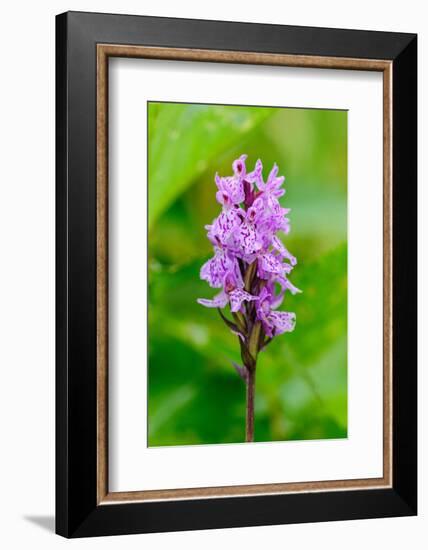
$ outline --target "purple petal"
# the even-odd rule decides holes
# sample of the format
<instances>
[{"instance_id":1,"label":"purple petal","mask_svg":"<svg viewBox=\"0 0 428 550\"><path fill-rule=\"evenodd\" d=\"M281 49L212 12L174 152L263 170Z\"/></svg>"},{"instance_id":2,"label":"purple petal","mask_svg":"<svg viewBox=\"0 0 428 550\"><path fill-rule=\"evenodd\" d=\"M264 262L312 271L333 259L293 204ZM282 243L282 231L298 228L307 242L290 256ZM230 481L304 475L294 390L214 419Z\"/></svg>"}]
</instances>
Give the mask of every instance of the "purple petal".
<instances>
[{"instance_id":1,"label":"purple petal","mask_svg":"<svg viewBox=\"0 0 428 550\"><path fill-rule=\"evenodd\" d=\"M215 176L215 181L219 191L216 194L217 201L224 206L228 208L234 205L239 204L244 201L245 196L242 178L237 176L227 177L220 177L217 173Z\"/></svg>"},{"instance_id":2,"label":"purple petal","mask_svg":"<svg viewBox=\"0 0 428 550\"><path fill-rule=\"evenodd\" d=\"M221 308L225 307L228 302L228 298L227 294L223 291L222 291L211 300L207 299L198 299L197 301L199 304L209 308Z\"/></svg>"},{"instance_id":3,"label":"purple petal","mask_svg":"<svg viewBox=\"0 0 428 550\"><path fill-rule=\"evenodd\" d=\"M270 302L272 297L270 291L264 286L259 295L258 300L256 304L256 309L257 317L263 324L266 334L271 335L271 331L272 327L270 326L268 317L271 311L271 306Z\"/></svg>"},{"instance_id":4,"label":"purple petal","mask_svg":"<svg viewBox=\"0 0 428 550\"><path fill-rule=\"evenodd\" d=\"M292 269L290 265L282 262L280 258L279 258L273 254L268 252L259 257L259 270L266 273L271 274L281 275L285 273L289 273ZM262 272L260 275L261 276L265 275Z\"/></svg>"},{"instance_id":5,"label":"purple petal","mask_svg":"<svg viewBox=\"0 0 428 550\"><path fill-rule=\"evenodd\" d=\"M274 326L273 323L270 322L268 318L263 318L265 319L259 319L261 320L263 329L267 337L271 338L273 337Z\"/></svg>"},{"instance_id":6,"label":"purple petal","mask_svg":"<svg viewBox=\"0 0 428 550\"><path fill-rule=\"evenodd\" d=\"M242 154L238 159L233 162L232 166L235 176L238 177L242 178L245 176L246 172L245 159L246 161L247 156L246 154Z\"/></svg>"},{"instance_id":7,"label":"purple petal","mask_svg":"<svg viewBox=\"0 0 428 550\"><path fill-rule=\"evenodd\" d=\"M210 286L214 287L216 286L212 284L211 273L211 265L212 259L209 260L203 264L200 270L200 279L202 280L206 280L210 285Z\"/></svg>"},{"instance_id":8,"label":"purple petal","mask_svg":"<svg viewBox=\"0 0 428 550\"><path fill-rule=\"evenodd\" d=\"M246 222L245 222L240 225L238 230L235 235L235 243L237 247L239 252L241 252L243 256L249 256L255 253L261 249L261 243L259 240L257 232L254 226Z\"/></svg>"},{"instance_id":9,"label":"purple petal","mask_svg":"<svg viewBox=\"0 0 428 550\"><path fill-rule=\"evenodd\" d=\"M240 225L245 216L245 215L241 209L233 208L222 212L218 217L214 219L210 227L209 225L208 237L214 245L219 244L225 246L229 244L229 241L233 233Z\"/></svg>"},{"instance_id":10,"label":"purple petal","mask_svg":"<svg viewBox=\"0 0 428 550\"><path fill-rule=\"evenodd\" d=\"M284 312L272 311L269 316L269 320L275 328L274 332L276 336L285 332L289 332L293 331L295 327L296 319L295 313L288 312Z\"/></svg>"},{"instance_id":11,"label":"purple petal","mask_svg":"<svg viewBox=\"0 0 428 550\"><path fill-rule=\"evenodd\" d=\"M285 281L285 278L276 278L278 279L271 280L270 284L268 285L271 290L270 303L271 310L272 309L277 309L281 304L283 300L286 288L282 283L282 281ZM279 293L277 295L275 292L275 284L273 284L277 281L281 285L281 289Z\"/></svg>"},{"instance_id":12,"label":"purple petal","mask_svg":"<svg viewBox=\"0 0 428 550\"><path fill-rule=\"evenodd\" d=\"M267 286L264 286L260 292L259 297L259 299L260 303L265 300L269 300L271 293Z\"/></svg>"},{"instance_id":13,"label":"purple petal","mask_svg":"<svg viewBox=\"0 0 428 550\"><path fill-rule=\"evenodd\" d=\"M287 289L294 295L298 293L302 293L302 291L291 283L286 277L279 277L278 276L277 281L281 286L284 290Z\"/></svg>"},{"instance_id":14,"label":"purple petal","mask_svg":"<svg viewBox=\"0 0 428 550\"><path fill-rule=\"evenodd\" d=\"M263 168L262 163L260 159L258 159L256 163L254 171L248 174L247 174L246 178L249 182L254 183L255 183L259 190L264 190L265 186L262 176L262 170Z\"/></svg>"},{"instance_id":15,"label":"purple petal","mask_svg":"<svg viewBox=\"0 0 428 550\"><path fill-rule=\"evenodd\" d=\"M272 192L274 192L283 184L284 180L284 176L277 177L278 171L278 167L275 163L268 177L268 179L266 185L266 189Z\"/></svg>"},{"instance_id":16,"label":"purple petal","mask_svg":"<svg viewBox=\"0 0 428 550\"><path fill-rule=\"evenodd\" d=\"M289 252L278 237L274 236L273 235L272 242L272 246L279 252L281 256L289 260L292 266L296 266L297 262L296 258Z\"/></svg>"},{"instance_id":17,"label":"purple petal","mask_svg":"<svg viewBox=\"0 0 428 550\"><path fill-rule=\"evenodd\" d=\"M200 271L200 278L207 281L212 288L219 288L223 286L223 281L226 273L235 269L236 259L231 259L225 250L216 248L215 256L206 262L202 267Z\"/></svg>"},{"instance_id":18,"label":"purple petal","mask_svg":"<svg viewBox=\"0 0 428 550\"><path fill-rule=\"evenodd\" d=\"M253 296L247 292L240 289L236 289L229 293L230 306L232 312L236 312L240 310L243 301L251 301L258 300L258 297Z\"/></svg>"},{"instance_id":19,"label":"purple petal","mask_svg":"<svg viewBox=\"0 0 428 550\"><path fill-rule=\"evenodd\" d=\"M230 208L233 204L231 199L229 195L226 191L220 190L216 192L216 199L219 203L225 207Z\"/></svg>"},{"instance_id":20,"label":"purple petal","mask_svg":"<svg viewBox=\"0 0 428 550\"><path fill-rule=\"evenodd\" d=\"M276 163L275 162L268 177L267 183L269 183L273 182L277 175L278 171L278 167Z\"/></svg>"}]
</instances>

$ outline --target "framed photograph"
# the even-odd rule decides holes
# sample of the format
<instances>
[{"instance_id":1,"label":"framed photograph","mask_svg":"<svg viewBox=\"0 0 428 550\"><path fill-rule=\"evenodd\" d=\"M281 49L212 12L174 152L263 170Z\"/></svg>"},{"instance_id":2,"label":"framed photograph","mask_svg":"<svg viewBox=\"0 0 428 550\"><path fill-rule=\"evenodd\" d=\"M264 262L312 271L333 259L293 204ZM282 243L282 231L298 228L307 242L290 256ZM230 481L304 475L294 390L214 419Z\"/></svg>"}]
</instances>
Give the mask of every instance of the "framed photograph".
<instances>
[{"instance_id":1,"label":"framed photograph","mask_svg":"<svg viewBox=\"0 0 428 550\"><path fill-rule=\"evenodd\" d=\"M61 536L75 537L414 515L417 510L416 272L417 36L409 34L69 12L56 17L57 220L56 529Z\"/></svg>"}]
</instances>

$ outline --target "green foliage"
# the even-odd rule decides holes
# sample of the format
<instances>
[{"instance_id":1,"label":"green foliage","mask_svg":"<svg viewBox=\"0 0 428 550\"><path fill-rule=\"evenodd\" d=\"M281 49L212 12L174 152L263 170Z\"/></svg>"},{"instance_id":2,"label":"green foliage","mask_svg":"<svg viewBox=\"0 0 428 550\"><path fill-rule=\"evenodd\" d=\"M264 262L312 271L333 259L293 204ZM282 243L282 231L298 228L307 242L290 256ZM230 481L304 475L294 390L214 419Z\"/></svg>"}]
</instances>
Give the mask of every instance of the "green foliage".
<instances>
[{"instance_id":1,"label":"green foliage","mask_svg":"<svg viewBox=\"0 0 428 550\"><path fill-rule=\"evenodd\" d=\"M206 170L208 163L225 151L234 143L240 140L242 135L249 132L270 115L273 109L256 109L251 108L229 109L224 107L198 104L171 104L149 103L149 168L150 172L149 215L149 227L194 180Z\"/></svg>"},{"instance_id":2,"label":"green foliage","mask_svg":"<svg viewBox=\"0 0 428 550\"><path fill-rule=\"evenodd\" d=\"M346 112L150 103L149 108L149 363L148 395L149 417L149 445L174 445L240 442L244 440L245 408L245 388L230 362L240 362L238 340L225 326L215 310L206 309L196 303L197 297L211 297L215 292L199 279L199 268L212 252L203 227L220 211L215 199L214 173L229 174L232 160L244 152L249 155L249 167L259 157L263 159L266 173L275 161L286 178L284 206L291 207L292 233L282 240L299 260L291 279L304 293L294 296L288 295L281 309L297 312L297 326L293 333L280 336L262 352L258 361L256 388L256 441L347 437L347 278L346 151L347 119Z\"/></svg>"}]
</instances>

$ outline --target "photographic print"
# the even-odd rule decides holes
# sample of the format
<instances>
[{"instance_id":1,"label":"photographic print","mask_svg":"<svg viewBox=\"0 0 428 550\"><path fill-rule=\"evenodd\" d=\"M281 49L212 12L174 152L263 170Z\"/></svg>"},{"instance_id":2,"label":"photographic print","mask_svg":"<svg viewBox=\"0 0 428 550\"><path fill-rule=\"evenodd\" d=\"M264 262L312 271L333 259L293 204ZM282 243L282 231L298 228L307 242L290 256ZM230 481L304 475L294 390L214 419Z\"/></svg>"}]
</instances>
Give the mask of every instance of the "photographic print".
<instances>
[{"instance_id":1,"label":"photographic print","mask_svg":"<svg viewBox=\"0 0 428 550\"><path fill-rule=\"evenodd\" d=\"M416 362L416 140L417 36L413 34L254 24L69 12L56 18L56 253L56 531L65 538L415 515L417 511Z\"/></svg>"},{"instance_id":2,"label":"photographic print","mask_svg":"<svg viewBox=\"0 0 428 550\"><path fill-rule=\"evenodd\" d=\"M334 110L148 102L148 446L166 446L343 438L347 436L347 111Z\"/></svg>"}]
</instances>

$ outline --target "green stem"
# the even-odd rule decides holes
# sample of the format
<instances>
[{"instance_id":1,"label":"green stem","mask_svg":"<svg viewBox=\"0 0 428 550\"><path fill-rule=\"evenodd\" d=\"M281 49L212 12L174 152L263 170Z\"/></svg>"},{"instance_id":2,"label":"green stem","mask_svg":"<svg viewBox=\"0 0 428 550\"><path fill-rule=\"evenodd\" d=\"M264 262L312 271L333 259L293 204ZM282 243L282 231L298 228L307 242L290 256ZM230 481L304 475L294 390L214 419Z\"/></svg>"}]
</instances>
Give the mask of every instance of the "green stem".
<instances>
[{"instance_id":1,"label":"green stem","mask_svg":"<svg viewBox=\"0 0 428 550\"><path fill-rule=\"evenodd\" d=\"M259 345L261 330L262 326L260 321L256 321L252 329L248 344L249 353L254 359L255 364L259 350Z\"/></svg>"},{"instance_id":2,"label":"green stem","mask_svg":"<svg viewBox=\"0 0 428 550\"><path fill-rule=\"evenodd\" d=\"M258 261L253 261L253 263L249 265L246 271L244 279L244 287L247 292L250 292L254 276L256 272L257 262Z\"/></svg>"},{"instance_id":3,"label":"green stem","mask_svg":"<svg viewBox=\"0 0 428 550\"><path fill-rule=\"evenodd\" d=\"M236 313L232 313L232 315L239 329L242 334L246 334L247 332L246 321L244 316L239 312L234 312Z\"/></svg>"}]
</instances>

